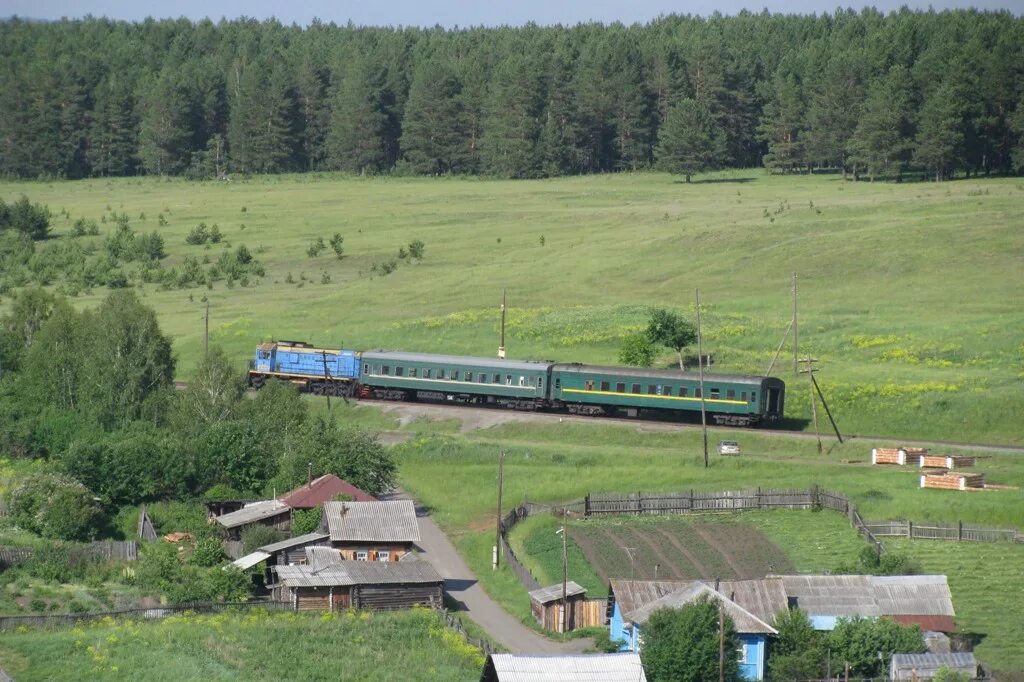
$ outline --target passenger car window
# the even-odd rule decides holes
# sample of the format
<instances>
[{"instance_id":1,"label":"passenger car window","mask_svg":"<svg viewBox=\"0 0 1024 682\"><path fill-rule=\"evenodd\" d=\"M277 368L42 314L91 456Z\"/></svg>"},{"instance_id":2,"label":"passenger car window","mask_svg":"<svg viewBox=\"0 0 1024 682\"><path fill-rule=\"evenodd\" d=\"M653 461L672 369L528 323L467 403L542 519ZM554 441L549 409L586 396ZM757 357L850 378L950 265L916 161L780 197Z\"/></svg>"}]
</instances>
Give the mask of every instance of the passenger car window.
<instances>
[{"instance_id":1,"label":"passenger car window","mask_svg":"<svg viewBox=\"0 0 1024 682\"><path fill-rule=\"evenodd\" d=\"M398 377L404 376L404 368L400 366L396 366L395 371L395 376Z\"/></svg>"},{"instance_id":2,"label":"passenger car window","mask_svg":"<svg viewBox=\"0 0 1024 682\"><path fill-rule=\"evenodd\" d=\"M593 384L594 384L593 380L586 380L585 383L584 390L588 391L593 390Z\"/></svg>"},{"instance_id":3,"label":"passenger car window","mask_svg":"<svg viewBox=\"0 0 1024 682\"><path fill-rule=\"evenodd\" d=\"M493 375L493 383L498 384L502 383L501 382L501 375L497 373Z\"/></svg>"},{"instance_id":4,"label":"passenger car window","mask_svg":"<svg viewBox=\"0 0 1024 682\"><path fill-rule=\"evenodd\" d=\"M660 386L652 385L648 385L648 389L647 393L650 395L656 395L660 394Z\"/></svg>"},{"instance_id":5,"label":"passenger car window","mask_svg":"<svg viewBox=\"0 0 1024 682\"><path fill-rule=\"evenodd\" d=\"M625 383L617 383L616 386L616 392L621 393L625 393Z\"/></svg>"},{"instance_id":6,"label":"passenger car window","mask_svg":"<svg viewBox=\"0 0 1024 682\"><path fill-rule=\"evenodd\" d=\"M423 371L423 378L429 379L431 378L433 373L431 368L425 368Z\"/></svg>"},{"instance_id":7,"label":"passenger car window","mask_svg":"<svg viewBox=\"0 0 1024 682\"><path fill-rule=\"evenodd\" d=\"M601 391L606 391L606 392L610 390L610 386L609 382L605 381L601 381Z\"/></svg>"},{"instance_id":8,"label":"passenger car window","mask_svg":"<svg viewBox=\"0 0 1024 682\"><path fill-rule=\"evenodd\" d=\"M382 366L382 375L386 376L390 375L390 366L386 365Z\"/></svg>"},{"instance_id":9,"label":"passenger car window","mask_svg":"<svg viewBox=\"0 0 1024 682\"><path fill-rule=\"evenodd\" d=\"M641 384L635 382L632 386L632 393L637 394L641 393Z\"/></svg>"}]
</instances>

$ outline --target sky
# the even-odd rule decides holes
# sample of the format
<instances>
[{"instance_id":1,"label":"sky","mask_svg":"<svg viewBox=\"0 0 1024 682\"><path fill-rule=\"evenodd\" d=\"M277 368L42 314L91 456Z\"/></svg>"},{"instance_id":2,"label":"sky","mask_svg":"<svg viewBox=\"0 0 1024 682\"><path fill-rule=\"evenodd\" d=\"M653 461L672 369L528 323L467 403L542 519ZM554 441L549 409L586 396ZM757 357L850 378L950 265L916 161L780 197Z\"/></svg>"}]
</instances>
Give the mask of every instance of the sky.
<instances>
[{"instance_id":1,"label":"sky","mask_svg":"<svg viewBox=\"0 0 1024 682\"><path fill-rule=\"evenodd\" d=\"M520 25L532 21L541 25L572 24L589 21L634 23L645 22L669 13L708 15L716 11L726 14L735 14L745 8L755 12L762 11L809 14L835 11L835 7L855 7L872 6L882 11L892 11L903 5L916 9L937 9L976 7L980 9L1007 9L1017 15L1024 13L1024 0L877 0L855 4L829 0L692 0L688 2L671 2L664 0L508 0L504 2L460 0L311 0L286 2L281 0L63 0L0 0L0 16L17 16L35 19L79 18L89 14L121 20L139 21L146 18L185 17L195 20L208 17L215 20L245 16L263 19L274 17L286 24L308 25L313 19L341 24L351 21L357 25L456 26Z\"/></svg>"}]
</instances>

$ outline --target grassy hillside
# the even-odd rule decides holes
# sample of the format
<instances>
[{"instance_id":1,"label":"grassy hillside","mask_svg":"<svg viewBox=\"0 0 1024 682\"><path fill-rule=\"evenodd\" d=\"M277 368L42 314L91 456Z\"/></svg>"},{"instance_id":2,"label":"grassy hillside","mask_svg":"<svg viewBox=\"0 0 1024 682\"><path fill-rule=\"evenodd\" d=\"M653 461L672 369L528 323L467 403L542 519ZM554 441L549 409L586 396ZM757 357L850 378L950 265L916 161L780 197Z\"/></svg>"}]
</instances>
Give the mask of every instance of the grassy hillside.
<instances>
[{"instance_id":1,"label":"grassy hillside","mask_svg":"<svg viewBox=\"0 0 1024 682\"><path fill-rule=\"evenodd\" d=\"M221 249L245 244L266 268L267 276L257 286L164 291L147 284L144 294L174 338L181 376L188 377L201 347L203 295L210 297L212 338L241 362L262 338L301 338L324 344L493 355L497 344L497 307L502 286L510 289L509 352L511 357L614 362L622 335L645 324L647 305L690 307L698 285L707 308L707 346L719 370L765 371L790 318L790 274L799 272L801 347L821 360L820 380L843 427L851 432L1009 442L1021 441L1024 431L1015 415L1024 410L1022 351L1024 280L1019 267L1024 244L1018 218L1024 210L1024 184L1011 179L895 184L845 182L835 176L773 177L757 170L711 176L687 186L661 174L614 175L517 182L464 179L349 178L311 174L209 184L157 179L104 179L59 183L0 183L0 197L11 199L22 193L71 215L55 219L55 234L67 233L74 218L127 213L135 230L164 234L170 267L188 255L215 260ZM808 393L791 373L791 356L784 352L775 372L791 383L790 414L809 417ZM402 259L390 276L372 274L415 238L425 242L425 259L411 264ZM225 242L204 247L184 244L187 232L200 222L218 225ZM328 240L336 232L344 236L345 259L338 260L329 247L314 259L305 252L315 238ZM82 304L95 303L102 290L79 296Z\"/></svg>"},{"instance_id":2,"label":"grassy hillside","mask_svg":"<svg viewBox=\"0 0 1024 682\"><path fill-rule=\"evenodd\" d=\"M460 636L444 627L437 615L424 609L407 612L322 614L253 612L243 615L218 614L213 616L177 615L153 623L101 621L87 626L49 632L28 630L5 634L0 641L0 665L17 680L125 680L174 681L186 679L217 680L334 680L395 679L428 681L443 680L477 680L484 661L478 650L464 643Z\"/></svg>"}]
</instances>

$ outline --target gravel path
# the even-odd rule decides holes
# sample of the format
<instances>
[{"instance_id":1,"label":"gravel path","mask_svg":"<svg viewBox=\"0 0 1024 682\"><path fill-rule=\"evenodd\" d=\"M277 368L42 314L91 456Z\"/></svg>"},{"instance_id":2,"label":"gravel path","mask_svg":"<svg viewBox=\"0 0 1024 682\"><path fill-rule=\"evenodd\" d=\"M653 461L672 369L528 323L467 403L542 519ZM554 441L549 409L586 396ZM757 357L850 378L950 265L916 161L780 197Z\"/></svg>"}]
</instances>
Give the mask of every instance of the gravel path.
<instances>
[{"instance_id":1,"label":"gravel path","mask_svg":"<svg viewBox=\"0 0 1024 682\"><path fill-rule=\"evenodd\" d=\"M556 642L543 637L525 626L509 614L486 594L473 573L465 563L450 540L437 525L421 508L416 507L421 540L418 544L423 559L430 562L445 580L445 590L459 605L458 610L469 617L488 633L491 639L513 653L540 654L554 654L577 653L593 645L591 639L579 639L566 642ZM396 499L411 499L404 491L398 491L390 497Z\"/></svg>"}]
</instances>

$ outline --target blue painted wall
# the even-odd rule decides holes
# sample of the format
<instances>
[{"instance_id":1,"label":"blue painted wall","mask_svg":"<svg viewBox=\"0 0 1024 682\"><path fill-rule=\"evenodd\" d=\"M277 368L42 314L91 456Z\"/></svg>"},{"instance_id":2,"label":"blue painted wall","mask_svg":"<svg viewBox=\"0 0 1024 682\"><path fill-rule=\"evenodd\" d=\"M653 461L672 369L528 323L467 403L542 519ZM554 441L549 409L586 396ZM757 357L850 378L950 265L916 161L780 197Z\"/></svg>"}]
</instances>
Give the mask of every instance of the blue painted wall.
<instances>
[{"instance_id":1,"label":"blue painted wall","mask_svg":"<svg viewBox=\"0 0 1024 682\"><path fill-rule=\"evenodd\" d=\"M744 657L740 663L740 674L743 679L758 682L764 679L766 646L766 636L762 634L739 634L738 638L742 644ZM611 641L621 641L620 651L639 652L640 644L640 626L627 624L623 619L619 604L615 603L609 623Z\"/></svg>"},{"instance_id":2,"label":"blue painted wall","mask_svg":"<svg viewBox=\"0 0 1024 682\"><path fill-rule=\"evenodd\" d=\"M324 361L326 356L327 374L333 378L357 378L359 374L359 365L354 350L327 350L323 351L312 349L292 348L285 346L279 346L270 352L270 358L260 358L261 352L257 349L254 367L259 371L277 372L284 374L322 378L324 374Z\"/></svg>"}]
</instances>

